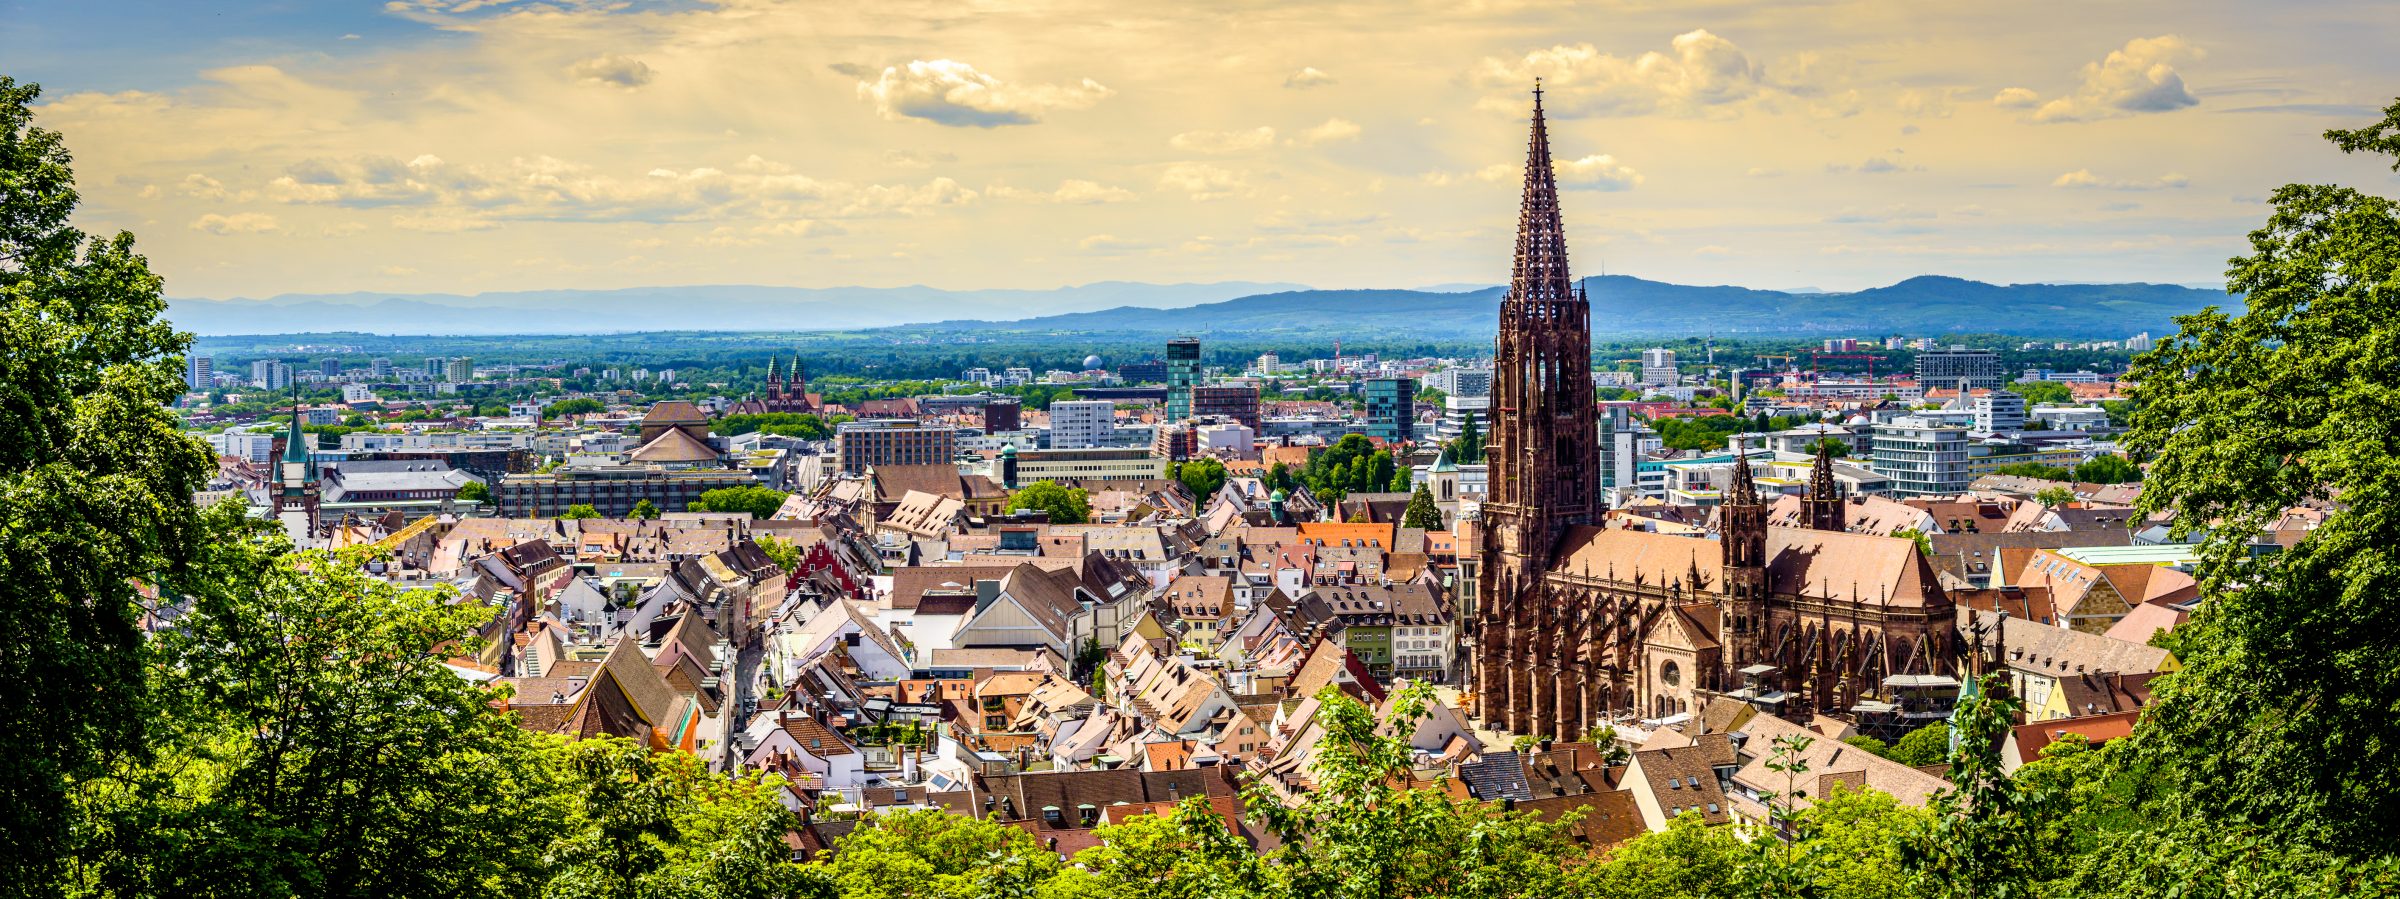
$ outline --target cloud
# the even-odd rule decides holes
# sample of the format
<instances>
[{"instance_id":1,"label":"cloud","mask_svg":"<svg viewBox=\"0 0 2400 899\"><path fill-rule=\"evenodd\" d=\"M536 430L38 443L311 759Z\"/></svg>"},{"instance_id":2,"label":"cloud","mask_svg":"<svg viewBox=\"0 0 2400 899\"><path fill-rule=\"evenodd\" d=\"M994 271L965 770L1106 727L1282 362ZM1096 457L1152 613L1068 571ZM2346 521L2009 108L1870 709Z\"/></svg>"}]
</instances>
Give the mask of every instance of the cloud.
<instances>
[{"instance_id":1,"label":"cloud","mask_svg":"<svg viewBox=\"0 0 2400 899\"><path fill-rule=\"evenodd\" d=\"M1565 187L1606 191L1623 191L1638 185L1644 180L1643 176L1631 168L1620 163L1610 155L1591 155L1555 164L1557 181Z\"/></svg>"},{"instance_id":2,"label":"cloud","mask_svg":"<svg viewBox=\"0 0 2400 899\"><path fill-rule=\"evenodd\" d=\"M643 61L628 56L608 55L578 62L567 69L569 75L581 81L632 89L648 84L655 78L655 71Z\"/></svg>"},{"instance_id":3,"label":"cloud","mask_svg":"<svg viewBox=\"0 0 2400 899\"><path fill-rule=\"evenodd\" d=\"M491 230L499 227L499 222L466 216L435 214L404 214L395 216L391 219L392 226L405 230L427 233L444 234Z\"/></svg>"},{"instance_id":4,"label":"cloud","mask_svg":"<svg viewBox=\"0 0 2400 899\"><path fill-rule=\"evenodd\" d=\"M1631 60L1599 52L1592 44L1559 45L1530 52L1516 59L1485 58L1469 76L1478 86L1515 92L1528 89L1536 78L1543 79L1546 106L1562 115L1639 115L1651 113L1690 115L1757 97L1771 90L1762 70L1737 44L1703 29L1675 36L1669 53L1647 52ZM1510 109L1521 107L1523 100L1514 94L1491 101Z\"/></svg>"},{"instance_id":5,"label":"cloud","mask_svg":"<svg viewBox=\"0 0 2400 899\"><path fill-rule=\"evenodd\" d=\"M919 215L938 207L971 203L979 194L948 177L937 177L919 185L861 184L823 180L794 172L790 166L752 154L725 170L705 165L686 169L656 168L632 177L604 173L593 167L545 156L513 159L504 165L466 167L426 153L404 162L384 156L302 160L268 183L266 195L287 203L351 208L416 207L426 210L398 227L453 232L470 220L485 228L506 220L610 222L617 221L678 222L731 218L851 218Z\"/></svg>"},{"instance_id":6,"label":"cloud","mask_svg":"<svg viewBox=\"0 0 2400 899\"><path fill-rule=\"evenodd\" d=\"M1362 129L1355 123L1343 118L1333 117L1320 125L1303 130L1291 143L1301 146L1313 146L1330 143L1354 140L1360 136Z\"/></svg>"},{"instance_id":7,"label":"cloud","mask_svg":"<svg viewBox=\"0 0 2400 899\"><path fill-rule=\"evenodd\" d=\"M1919 89L1913 88L1902 91L1895 100L1895 109L1903 116L1919 118L1944 118L1951 115L1953 89Z\"/></svg>"},{"instance_id":8,"label":"cloud","mask_svg":"<svg viewBox=\"0 0 2400 899\"><path fill-rule=\"evenodd\" d=\"M1246 181L1240 173L1207 164L1193 163L1177 163L1164 170L1159 179L1160 188L1184 192L1195 200L1210 200L1230 196L1246 187Z\"/></svg>"},{"instance_id":9,"label":"cloud","mask_svg":"<svg viewBox=\"0 0 2400 899\"><path fill-rule=\"evenodd\" d=\"M1873 156L1854 166L1846 164L1836 163L1826 165L1824 170L1830 173L1840 173L1883 174L1901 172L1924 171L1924 166L1899 163L1882 156Z\"/></svg>"},{"instance_id":10,"label":"cloud","mask_svg":"<svg viewBox=\"0 0 2400 899\"><path fill-rule=\"evenodd\" d=\"M1900 166L1881 157L1870 157L1858 166L1856 170L1862 173L1885 173L1902 171Z\"/></svg>"},{"instance_id":11,"label":"cloud","mask_svg":"<svg viewBox=\"0 0 2400 899\"><path fill-rule=\"evenodd\" d=\"M1999 91L1992 100L1993 104L2001 108L2030 108L2036 106L2040 101L2039 95L2030 89L2019 87L2010 87Z\"/></svg>"},{"instance_id":12,"label":"cloud","mask_svg":"<svg viewBox=\"0 0 2400 899\"><path fill-rule=\"evenodd\" d=\"M845 234L849 231L836 223L814 220L793 220L765 224L750 229L753 234L796 237L818 237Z\"/></svg>"},{"instance_id":13,"label":"cloud","mask_svg":"<svg viewBox=\"0 0 2400 899\"><path fill-rule=\"evenodd\" d=\"M1274 143L1276 132L1272 127L1262 126L1254 129L1238 131L1195 131L1176 134L1168 140L1171 146L1185 151L1216 154L1226 154L1252 151L1270 146Z\"/></svg>"},{"instance_id":14,"label":"cloud","mask_svg":"<svg viewBox=\"0 0 2400 899\"><path fill-rule=\"evenodd\" d=\"M1071 205L1083 205L1125 202L1138 198L1134 192L1124 188L1082 179L1066 179L1053 191L1027 190L1004 186L993 186L985 192L996 199Z\"/></svg>"},{"instance_id":15,"label":"cloud","mask_svg":"<svg viewBox=\"0 0 2400 899\"><path fill-rule=\"evenodd\" d=\"M2030 117L2036 123L2074 122L2175 110L2196 105L2199 101L2189 91L2173 63L2202 57L2203 53L2173 34L2132 40L2097 63L2086 64L2081 71L2081 82L2074 91L2041 104ZM2000 94L2019 106L2031 92L2013 88Z\"/></svg>"},{"instance_id":16,"label":"cloud","mask_svg":"<svg viewBox=\"0 0 2400 899\"><path fill-rule=\"evenodd\" d=\"M857 96L873 101L879 115L888 120L915 118L947 126L985 128L1036 123L1048 111L1086 109L1115 92L1088 77L1071 86L1039 85L1011 86L963 62L939 59L912 61L904 66L885 67L875 81L858 81Z\"/></svg>"},{"instance_id":17,"label":"cloud","mask_svg":"<svg viewBox=\"0 0 2400 899\"><path fill-rule=\"evenodd\" d=\"M2059 175L2052 183L2053 187L2073 189L2092 189L2126 191L2144 191L2168 189L2180 189L2189 186L2189 179L2182 174L2170 173L2150 181L2100 178L2087 169L2080 169Z\"/></svg>"},{"instance_id":18,"label":"cloud","mask_svg":"<svg viewBox=\"0 0 2400 899\"><path fill-rule=\"evenodd\" d=\"M215 213L204 214L189 224L190 229L216 235L256 234L278 230L278 222L272 215L245 212L228 215Z\"/></svg>"},{"instance_id":19,"label":"cloud","mask_svg":"<svg viewBox=\"0 0 2400 899\"><path fill-rule=\"evenodd\" d=\"M1304 67L1286 77L1283 83L1284 87L1294 89L1307 89L1335 84L1336 80L1332 75L1313 67Z\"/></svg>"},{"instance_id":20,"label":"cloud","mask_svg":"<svg viewBox=\"0 0 2400 899\"><path fill-rule=\"evenodd\" d=\"M1104 253L1117 253L1153 249L1155 245L1145 242L1125 240L1109 234L1093 234L1078 241L1078 248L1089 252Z\"/></svg>"}]
</instances>

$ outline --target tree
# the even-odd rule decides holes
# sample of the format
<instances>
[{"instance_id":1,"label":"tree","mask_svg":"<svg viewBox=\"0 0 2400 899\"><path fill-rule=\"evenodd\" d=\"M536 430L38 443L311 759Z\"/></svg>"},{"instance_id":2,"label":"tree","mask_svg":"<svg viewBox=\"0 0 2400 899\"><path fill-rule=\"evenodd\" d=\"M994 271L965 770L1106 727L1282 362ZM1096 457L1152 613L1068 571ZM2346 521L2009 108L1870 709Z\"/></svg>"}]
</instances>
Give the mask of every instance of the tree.
<instances>
[{"instance_id":1,"label":"tree","mask_svg":"<svg viewBox=\"0 0 2400 899\"><path fill-rule=\"evenodd\" d=\"M1688 811L1671 821L1666 830L1643 834L1613 849L1603 861L1586 865L1575 872L1575 894L1600 899L1702 899L1742 895L1742 865L1753 850L1730 828L1708 826L1698 811Z\"/></svg>"},{"instance_id":2,"label":"tree","mask_svg":"<svg viewBox=\"0 0 2400 899\"><path fill-rule=\"evenodd\" d=\"M784 792L780 778L752 771L732 776L712 775L695 756L679 752L654 753L634 741L604 736L571 744L559 753L574 782L568 792L577 812L568 834L550 845L548 895L572 897L688 897L692 899L764 899L799 895L832 896L833 885L824 871L796 864L782 838L800 823L775 797Z\"/></svg>"},{"instance_id":3,"label":"tree","mask_svg":"<svg viewBox=\"0 0 2400 899\"><path fill-rule=\"evenodd\" d=\"M2071 388L2062 383L2046 381L2023 381L2009 385L2012 391L2020 394L2028 407L2044 405L2064 405L2073 403Z\"/></svg>"},{"instance_id":4,"label":"tree","mask_svg":"<svg viewBox=\"0 0 2400 899\"><path fill-rule=\"evenodd\" d=\"M1889 745L1877 738L1864 734L1860 734L1842 738L1841 742L1867 751L1876 755L1888 758L1891 751Z\"/></svg>"},{"instance_id":5,"label":"tree","mask_svg":"<svg viewBox=\"0 0 2400 899\"><path fill-rule=\"evenodd\" d=\"M877 814L837 840L830 861L810 866L837 888L842 899L943 899L984 895L977 887L1017 859L1046 860L1044 875L1059 868L1056 855L1042 850L1030 832L1005 824L931 809L890 811Z\"/></svg>"},{"instance_id":6,"label":"tree","mask_svg":"<svg viewBox=\"0 0 2400 899\"><path fill-rule=\"evenodd\" d=\"M572 504L558 517L569 520L594 519L602 517L598 511L592 504Z\"/></svg>"},{"instance_id":7,"label":"tree","mask_svg":"<svg viewBox=\"0 0 2400 899\"><path fill-rule=\"evenodd\" d=\"M1807 452L1812 455L1821 453L1833 458L1844 458L1850 455L1851 447L1847 441L1832 437L1825 437L1813 442L1807 446Z\"/></svg>"},{"instance_id":8,"label":"tree","mask_svg":"<svg viewBox=\"0 0 2400 899\"><path fill-rule=\"evenodd\" d=\"M1924 809L1902 805L1892 796L1877 790L1851 787L1836 780L1827 793L1798 815L1804 828L1813 836L1806 849L1813 894L1828 899L1911 899L1918 895L1903 863L1903 849L1909 837L1932 825L1934 816Z\"/></svg>"},{"instance_id":9,"label":"tree","mask_svg":"<svg viewBox=\"0 0 2400 899\"><path fill-rule=\"evenodd\" d=\"M2002 751L2018 706L2009 693L2006 675L1990 674L1969 685L1954 712L1951 729L1954 746L1948 778L1954 786L1936 793L1928 804L1934 818L1932 825L1917 831L1903 849L1903 861L1920 882L1915 895L1964 899L2009 899L2032 896L2044 848L2035 840L2039 830L2033 815L2038 799L2020 792L2002 767Z\"/></svg>"},{"instance_id":10,"label":"tree","mask_svg":"<svg viewBox=\"0 0 2400 899\"><path fill-rule=\"evenodd\" d=\"M801 550L791 542L770 534L759 534L754 539L755 545L775 563L777 567L787 574L798 570L802 559Z\"/></svg>"},{"instance_id":11,"label":"tree","mask_svg":"<svg viewBox=\"0 0 2400 899\"><path fill-rule=\"evenodd\" d=\"M1043 480L1021 487L1010 496L1008 511L1035 509L1047 512L1053 524L1080 524L1090 520L1090 509L1087 491L1082 488L1068 488L1051 481Z\"/></svg>"},{"instance_id":12,"label":"tree","mask_svg":"<svg viewBox=\"0 0 2400 899\"><path fill-rule=\"evenodd\" d=\"M1895 529L1892 536L1900 538L1913 540L1924 555L1931 556L1933 551L1929 535L1920 529L1909 527Z\"/></svg>"},{"instance_id":13,"label":"tree","mask_svg":"<svg viewBox=\"0 0 2400 899\"><path fill-rule=\"evenodd\" d=\"M457 493L457 499L462 502L480 503L490 501L490 491L485 482L477 480L471 480L463 484Z\"/></svg>"},{"instance_id":14,"label":"tree","mask_svg":"<svg viewBox=\"0 0 2400 899\"><path fill-rule=\"evenodd\" d=\"M2400 687L2400 606L2387 599L2400 592L2400 419L2389 402L2400 390L2400 290L2400 202L2341 186L2292 184L2276 190L2267 224L2249 235L2252 254L2231 260L2227 289L2247 302L2239 316L2213 308L2179 319L2180 333L2136 359L2126 378L2139 384L2126 449L2152 460L2139 503L2142 514L2171 513L2173 534L2200 538L2202 612L2167 637L2185 667L2163 683L2127 748L2108 747L2121 769L2171 772L2175 789L2158 807L2153 837L2200 861L2194 868L2157 872L2160 892L2208 876L2209 858L2270 849L2310 870L2395 862L2389 821L2400 820L2400 772L2381 748L2400 745L2400 719L2389 712ZM2341 498L2301 541L2266 557L2252 554L2250 540L2295 503ZM2325 135L2342 149L2387 154L2400 171L2400 101L2375 125Z\"/></svg>"},{"instance_id":15,"label":"tree","mask_svg":"<svg viewBox=\"0 0 2400 899\"><path fill-rule=\"evenodd\" d=\"M2076 501L2075 495L2071 489L2063 486L2050 486L2042 489L2034 494L2034 499L2046 508L2056 508L2070 504Z\"/></svg>"},{"instance_id":16,"label":"tree","mask_svg":"<svg viewBox=\"0 0 2400 899\"><path fill-rule=\"evenodd\" d=\"M1420 482L1416 487L1403 515L1402 527L1441 531L1444 527L1441 513L1427 485Z\"/></svg>"},{"instance_id":17,"label":"tree","mask_svg":"<svg viewBox=\"0 0 2400 899\"><path fill-rule=\"evenodd\" d=\"M1947 756L1950 736L1948 726L1943 724L1932 724L1907 733L1889 747L1888 751L1881 754L1902 764L1919 767L1943 764Z\"/></svg>"},{"instance_id":18,"label":"tree","mask_svg":"<svg viewBox=\"0 0 2400 899\"><path fill-rule=\"evenodd\" d=\"M1484 438L1479 429L1476 416L1472 411L1465 415L1459 436L1453 439L1445 448L1452 463L1463 465L1483 462L1484 450Z\"/></svg>"},{"instance_id":19,"label":"tree","mask_svg":"<svg viewBox=\"0 0 2400 899\"><path fill-rule=\"evenodd\" d=\"M755 519L771 518L788 497L787 493L759 485L749 485L714 489L703 492L694 507L693 511L725 513L746 513Z\"/></svg>"},{"instance_id":20,"label":"tree","mask_svg":"<svg viewBox=\"0 0 2400 899\"><path fill-rule=\"evenodd\" d=\"M603 413L606 408L599 400L586 397L577 397L549 405L543 409L543 418L564 418L576 415Z\"/></svg>"},{"instance_id":21,"label":"tree","mask_svg":"<svg viewBox=\"0 0 2400 899\"><path fill-rule=\"evenodd\" d=\"M2044 480L2067 481L2074 481L2074 473L2068 469L2031 462L2021 462L1999 467L1992 470L1993 474Z\"/></svg>"},{"instance_id":22,"label":"tree","mask_svg":"<svg viewBox=\"0 0 2400 899\"><path fill-rule=\"evenodd\" d=\"M565 815L543 739L517 726L497 691L459 677L446 661L477 648L456 638L489 620L490 613L444 587L406 588L363 574L364 552L287 554L289 544L253 525L248 533L209 548L195 563L176 623L144 647L161 745L153 761L128 761L84 787L82 878L96 892L117 895L519 896L540 889L543 848L564 831ZM237 517L228 506L211 516Z\"/></svg>"},{"instance_id":23,"label":"tree","mask_svg":"<svg viewBox=\"0 0 2400 899\"><path fill-rule=\"evenodd\" d=\"M2123 456L2110 454L2095 457L2075 467L2072 471L2072 479L2081 482L2104 484L2126 483L2142 480L2141 470Z\"/></svg>"},{"instance_id":24,"label":"tree","mask_svg":"<svg viewBox=\"0 0 2400 899\"><path fill-rule=\"evenodd\" d=\"M71 841L69 788L123 759L144 757L151 743L139 624L140 584L173 589L189 576L188 563L212 539L190 497L214 474L213 453L180 431L168 406L182 393L182 359L191 339L160 321L162 280L149 271L129 232L96 239L69 225L78 203L67 151L59 134L33 126L31 107L40 90L0 75L0 335L0 532L0 623L12 645L0 655L0 725L8 735L0 755L0 895L52 893Z\"/></svg>"},{"instance_id":25,"label":"tree","mask_svg":"<svg viewBox=\"0 0 2400 899\"><path fill-rule=\"evenodd\" d=\"M631 510L630 517L639 520L650 520L659 518L662 512L648 497L638 500Z\"/></svg>"},{"instance_id":26,"label":"tree","mask_svg":"<svg viewBox=\"0 0 2400 899\"><path fill-rule=\"evenodd\" d=\"M1227 472L1223 462L1210 456L1170 466L1169 477L1182 483L1199 501L1206 502L1215 496L1227 479Z\"/></svg>"}]
</instances>

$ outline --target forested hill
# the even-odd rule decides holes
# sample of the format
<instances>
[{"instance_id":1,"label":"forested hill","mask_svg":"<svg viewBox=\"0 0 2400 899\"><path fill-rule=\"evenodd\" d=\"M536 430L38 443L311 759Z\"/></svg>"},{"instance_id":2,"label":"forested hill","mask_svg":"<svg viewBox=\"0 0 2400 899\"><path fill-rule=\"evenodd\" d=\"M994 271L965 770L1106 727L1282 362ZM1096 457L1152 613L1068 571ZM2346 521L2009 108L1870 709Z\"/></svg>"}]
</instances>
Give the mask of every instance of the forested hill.
<instances>
[{"instance_id":1,"label":"forested hill","mask_svg":"<svg viewBox=\"0 0 2400 899\"><path fill-rule=\"evenodd\" d=\"M1593 329L1598 334L1934 334L1964 332L2119 338L2139 332L2172 333L2172 318L2228 301L2224 293L2167 284L1995 284L1941 276L1917 276L1889 286L1848 293L1801 293L1722 286L1680 285L1625 276L1606 276L1584 279L1593 309ZM1403 290L1295 290L1172 309L1126 307L1007 321L971 320L908 327L933 330L1000 329L1027 331L1192 333L1196 334L1362 332L1478 337L1494 333L1501 287L1459 292Z\"/></svg>"}]
</instances>

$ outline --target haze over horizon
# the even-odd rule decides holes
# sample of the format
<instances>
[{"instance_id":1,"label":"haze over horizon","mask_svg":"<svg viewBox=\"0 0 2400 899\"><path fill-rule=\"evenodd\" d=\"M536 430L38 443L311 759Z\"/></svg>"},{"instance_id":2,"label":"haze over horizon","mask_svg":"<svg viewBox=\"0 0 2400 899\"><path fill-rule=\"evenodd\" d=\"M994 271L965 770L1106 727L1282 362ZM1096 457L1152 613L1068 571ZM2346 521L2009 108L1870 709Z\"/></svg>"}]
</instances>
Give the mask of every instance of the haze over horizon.
<instances>
[{"instance_id":1,"label":"haze over horizon","mask_svg":"<svg viewBox=\"0 0 2400 899\"><path fill-rule=\"evenodd\" d=\"M76 151L87 230L133 229L175 297L263 297L295 293L460 293L728 284L1045 289L1098 282L1286 282L1338 289L1498 282L1506 274L1531 81L1545 78L1577 274L1624 274L1683 284L1853 291L1932 273L1992 282L2213 284L2283 182L2380 183L2390 175L2373 160L2331 152L2317 134L2370 121L2400 69L2400 23L2371 1L2312 4L2265 18L2243 3L2063 4L1949 10L1861 3L1598 6L1333 4L1231 10L1126 8L1089 2L820 8L741 0L640 4L410 0L365 9L252 3L221 6L18 3L0 21L0 55L46 91L38 116Z\"/></svg>"}]
</instances>

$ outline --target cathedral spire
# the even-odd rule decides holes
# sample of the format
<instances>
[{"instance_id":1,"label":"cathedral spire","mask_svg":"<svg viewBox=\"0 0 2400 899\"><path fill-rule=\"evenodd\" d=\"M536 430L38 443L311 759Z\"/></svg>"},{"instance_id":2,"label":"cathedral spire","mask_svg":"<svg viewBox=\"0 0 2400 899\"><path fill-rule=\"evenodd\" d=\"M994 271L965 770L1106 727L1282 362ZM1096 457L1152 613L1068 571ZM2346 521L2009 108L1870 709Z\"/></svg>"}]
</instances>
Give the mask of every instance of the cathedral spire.
<instances>
[{"instance_id":1,"label":"cathedral spire","mask_svg":"<svg viewBox=\"0 0 2400 899\"><path fill-rule=\"evenodd\" d=\"M1758 506L1758 496L1748 461L1746 441L1738 436L1733 440L1734 460L1730 485L1726 493L1723 504L1727 506Z\"/></svg>"},{"instance_id":2,"label":"cathedral spire","mask_svg":"<svg viewBox=\"0 0 2400 899\"><path fill-rule=\"evenodd\" d=\"M1828 438L1820 442L1812 467L1807 494L1803 502L1807 527L1815 530L1846 531L1846 508L1832 469L1832 447Z\"/></svg>"},{"instance_id":3,"label":"cathedral spire","mask_svg":"<svg viewBox=\"0 0 2400 899\"><path fill-rule=\"evenodd\" d=\"M1572 281L1544 113L1541 104L1541 90L1538 80L1534 92L1534 104L1512 283L1513 291L1520 300L1560 302L1577 298Z\"/></svg>"}]
</instances>

